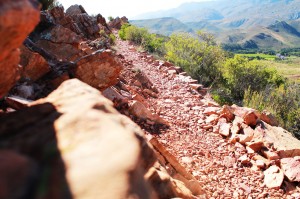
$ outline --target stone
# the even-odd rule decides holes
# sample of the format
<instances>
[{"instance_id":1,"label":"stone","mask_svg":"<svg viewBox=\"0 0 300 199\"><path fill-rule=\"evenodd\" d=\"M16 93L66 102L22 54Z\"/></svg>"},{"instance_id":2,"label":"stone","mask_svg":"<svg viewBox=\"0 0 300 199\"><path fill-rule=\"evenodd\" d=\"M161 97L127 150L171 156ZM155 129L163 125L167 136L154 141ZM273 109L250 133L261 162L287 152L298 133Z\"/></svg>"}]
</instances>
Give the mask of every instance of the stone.
<instances>
[{"instance_id":1,"label":"stone","mask_svg":"<svg viewBox=\"0 0 300 199\"><path fill-rule=\"evenodd\" d=\"M36 3L31 2L27 0L14 0L16 1L3 0L0 4L0 22L1 20L0 34L1 38L5 38L0 41L0 48L1 52L0 57L0 98L6 95L11 88L12 88L19 78L20 69L18 65L20 60L20 52L18 49L22 44L25 39L28 35L35 27L38 24L40 15L38 7ZM27 16L25 17L15 17L17 16Z\"/></svg>"},{"instance_id":2,"label":"stone","mask_svg":"<svg viewBox=\"0 0 300 199\"><path fill-rule=\"evenodd\" d=\"M208 116L213 114L218 115L219 115L220 108L218 107L209 107L204 110L203 114L208 115Z\"/></svg>"},{"instance_id":3,"label":"stone","mask_svg":"<svg viewBox=\"0 0 300 199\"><path fill-rule=\"evenodd\" d=\"M68 16L72 16L79 15L87 12L85 10L81 5L76 5L78 4L74 5L73 5L69 7L66 11L66 15Z\"/></svg>"},{"instance_id":4,"label":"stone","mask_svg":"<svg viewBox=\"0 0 300 199\"><path fill-rule=\"evenodd\" d=\"M264 166L266 166L264 161L262 160L256 160L255 163L257 167L262 169L266 167Z\"/></svg>"},{"instance_id":5,"label":"stone","mask_svg":"<svg viewBox=\"0 0 300 199\"><path fill-rule=\"evenodd\" d=\"M221 125L220 123L219 134L220 134L226 137L227 137L231 134L230 133L231 124L227 123L222 123Z\"/></svg>"},{"instance_id":6,"label":"stone","mask_svg":"<svg viewBox=\"0 0 300 199\"><path fill-rule=\"evenodd\" d=\"M230 122L233 121L235 117L232 111L230 106L226 105L224 105L221 110L220 115L220 117L225 117L229 123Z\"/></svg>"},{"instance_id":7,"label":"stone","mask_svg":"<svg viewBox=\"0 0 300 199\"><path fill-rule=\"evenodd\" d=\"M118 113L112 106L112 102L102 96L99 91L76 79L72 79L65 82L47 97L31 103L28 108L0 117L0 134L2 138L0 142L1 146L9 150L15 150L37 162L40 168L36 186L34 190L39 191L35 195L40 195L40 187L46 184L48 188L42 193L43 198L79 198L129 198L133 196L140 198L150 198L150 190L144 179L145 170L153 165L156 160L152 150L145 140L143 131L127 117ZM16 176L10 180L22 181L21 176ZM1 174L7 173L7 168ZM20 165L14 164L17 169ZM23 170L15 170L19 173Z\"/></svg>"},{"instance_id":8,"label":"stone","mask_svg":"<svg viewBox=\"0 0 300 199\"><path fill-rule=\"evenodd\" d=\"M249 126L244 128L243 129L243 134L241 134L235 135L239 138L239 142L243 144L246 144L246 142L250 142L253 138L254 134L254 130L250 127Z\"/></svg>"},{"instance_id":9,"label":"stone","mask_svg":"<svg viewBox=\"0 0 300 199\"><path fill-rule=\"evenodd\" d=\"M254 111L250 111L246 113L243 117L244 123L249 126L256 126L258 117L255 113Z\"/></svg>"},{"instance_id":10,"label":"stone","mask_svg":"<svg viewBox=\"0 0 300 199\"><path fill-rule=\"evenodd\" d=\"M253 142L248 142L246 143L247 147L251 148L253 151L257 152L261 150L263 145L263 142L261 141L251 141Z\"/></svg>"},{"instance_id":11,"label":"stone","mask_svg":"<svg viewBox=\"0 0 300 199\"><path fill-rule=\"evenodd\" d=\"M216 124L219 118L219 116L214 114L210 115L210 116L206 118L205 122L207 123L205 124Z\"/></svg>"},{"instance_id":12,"label":"stone","mask_svg":"<svg viewBox=\"0 0 300 199\"><path fill-rule=\"evenodd\" d=\"M261 113L260 117L260 121L261 120L272 126L278 126L279 124L279 123L275 116L271 113L265 110Z\"/></svg>"},{"instance_id":13,"label":"stone","mask_svg":"<svg viewBox=\"0 0 300 199\"><path fill-rule=\"evenodd\" d=\"M121 18L117 17L108 23L108 26L112 29L119 29L117 30L121 29L121 26L126 23L128 23L128 19L124 16Z\"/></svg>"},{"instance_id":14,"label":"stone","mask_svg":"<svg viewBox=\"0 0 300 199\"><path fill-rule=\"evenodd\" d=\"M9 150L0 150L0 174L1 172L0 181L1 190L0 193L0 198L6 198L13 199L26 198L30 197L30 188L33 184L34 180L36 179L37 173L37 166L32 160L13 151Z\"/></svg>"},{"instance_id":15,"label":"stone","mask_svg":"<svg viewBox=\"0 0 300 199\"><path fill-rule=\"evenodd\" d=\"M269 188L279 189L282 184L284 179L284 175L283 173L278 166L274 165L268 168L268 169L264 171L264 184Z\"/></svg>"},{"instance_id":16,"label":"stone","mask_svg":"<svg viewBox=\"0 0 300 199\"><path fill-rule=\"evenodd\" d=\"M141 102L133 100L134 101L130 101L129 106L129 113L138 118L142 120L149 120L154 122L158 124L167 125L168 127L169 123L162 118L160 117L156 114L154 114L141 103Z\"/></svg>"},{"instance_id":17,"label":"stone","mask_svg":"<svg viewBox=\"0 0 300 199\"><path fill-rule=\"evenodd\" d=\"M264 136L267 141L273 143L273 145L275 149L280 157L281 158L286 158L291 157L300 156L300 140L298 140L290 133L284 129L280 127L277 127L266 124L268 123L263 123L264 127L265 136Z\"/></svg>"},{"instance_id":18,"label":"stone","mask_svg":"<svg viewBox=\"0 0 300 199\"><path fill-rule=\"evenodd\" d=\"M283 169L284 174L289 180L291 182L300 182L300 156L297 156L293 158L284 158L280 160L282 171Z\"/></svg>"},{"instance_id":19,"label":"stone","mask_svg":"<svg viewBox=\"0 0 300 199\"><path fill-rule=\"evenodd\" d=\"M263 155L268 159L271 160L275 160L280 159L280 157L277 152L271 151L270 151L267 149L263 149L261 150Z\"/></svg>"},{"instance_id":20,"label":"stone","mask_svg":"<svg viewBox=\"0 0 300 199\"><path fill-rule=\"evenodd\" d=\"M22 66L22 70L21 77L27 80L34 81L38 80L40 78L46 74L50 71L50 68L46 60L39 54L31 51L27 48L23 46L20 48L21 52L21 56L20 54L21 59L20 60L20 65Z\"/></svg>"},{"instance_id":21,"label":"stone","mask_svg":"<svg viewBox=\"0 0 300 199\"><path fill-rule=\"evenodd\" d=\"M242 163L242 165L248 166L250 164L250 160L247 155L248 154L246 154L242 156L237 160Z\"/></svg>"},{"instance_id":22,"label":"stone","mask_svg":"<svg viewBox=\"0 0 300 199\"><path fill-rule=\"evenodd\" d=\"M120 107L125 104L128 104L128 99L120 94L117 89L114 88L114 87L110 87L108 88L103 91L102 90L102 95L113 102L114 103L114 107Z\"/></svg>"},{"instance_id":23,"label":"stone","mask_svg":"<svg viewBox=\"0 0 300 199\"><path fill-rule=\"evenodd\" d=\"M103 52L96 52L89 56L85 57L81 59L77 63L77 67L73 71L74 77L75 77L91 86L100 90L104 90L109 87L114 85L118 82L118 78L121 71L122 67L117 57L114 56L111 51L107 50Z\"/></svg>"},{"instance_id":24,"label":"stone","mask_svg":"<svg viewBox=\"0 0 300 199\"><path fill-rule=\"evenodd\" d=\"M27 100L27 99L16 96L10 96L5 98L5 102L12 108L16 110L19 110L25 108L29 106L29 103L33 102L31 100Z\"/></svg>"}]
</instances>

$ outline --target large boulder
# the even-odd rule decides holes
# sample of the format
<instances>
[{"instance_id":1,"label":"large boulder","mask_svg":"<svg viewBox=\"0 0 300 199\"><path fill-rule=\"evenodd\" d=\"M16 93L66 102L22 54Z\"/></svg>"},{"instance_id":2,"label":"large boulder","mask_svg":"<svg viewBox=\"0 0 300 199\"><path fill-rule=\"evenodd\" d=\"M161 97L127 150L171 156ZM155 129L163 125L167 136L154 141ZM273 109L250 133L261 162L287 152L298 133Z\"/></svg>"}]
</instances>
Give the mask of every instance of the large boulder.
<instances>
[{"instance_id":1,"label":"large boulder","mask_svg":"<svg viewBox=\"0 0 300 199\"><path fill-rule=\"evenodd\" d=\"M20 59L20 53L18 48L23 42L27 36L34 28L39 21L39 11L38 6L31 1L27 0L16 0L12 1L8 0L4 0L0 2L0 37L1 35L0 48L1 52L0 57L0 99L8 92L18 79L19 75L18 66Z\"/></svg>"},{"instance_id":2,"label":"large boulder","mask_svg":"<svg viewBox=\"0 0 300 199\"><path fill-rule=\"evenodd\" d=\"M103 51L93 53L92 55L84 57L77 62L77 66L73 72L75 77L88 84L98 89L103 90L109 87L114 85L118 82L118 78L121 71L122 67L117 57L113 55L112 51L108 50L101 52Z\"/></svg>"},{"instance_id":3,"label":"large boulder","mask_svg":"<svg viewBox=\"0 0 300 199\"><path fill-rule=\"evenodd\" d=\"M145 141L142 130L128 118L118 113L112 106L112 102L101 96L99 91L78 80L74 79L65 82L55 91L46 98L29 104L30 107L17 112L0 117L1 126L0 131L1 139L0 143L3 148L13 150L22 155L30 158L37 164L39 173L37 181L26 182L18 176L11 176L11 180L16 180L25 187L29 186L37 188L33 198L60 198L64 199L73 198L83 198L87 199L98 198L150 198L150 190L144 179L145 169L150 168L154 163L153 152ZM0 169L9 163L0 161ZM21 169L19 173L25 172L21 165L14 166ZM45 187L41 193L41 187Z\"/></svg>"}]
</instances>

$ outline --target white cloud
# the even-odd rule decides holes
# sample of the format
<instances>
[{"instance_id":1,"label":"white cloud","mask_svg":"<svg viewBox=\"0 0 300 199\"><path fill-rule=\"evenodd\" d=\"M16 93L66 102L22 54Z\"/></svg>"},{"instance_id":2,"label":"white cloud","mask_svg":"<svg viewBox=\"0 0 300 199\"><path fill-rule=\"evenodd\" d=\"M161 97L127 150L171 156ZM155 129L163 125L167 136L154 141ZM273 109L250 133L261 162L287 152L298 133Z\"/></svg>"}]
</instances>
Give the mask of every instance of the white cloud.
<instances>
[{"instance_id":1,"label":"white cloud","mask_svg":"<svg viewBox=\"0 0 300 199\"><path fill-rule=\"evenodd\" d=\"M132 17L144 13L152 11L162 10L176 7L183 3L194 1L192 0L153 0L149 1L137 0L104 0L106 1L98 0L58 0L66 9L70 6L75 4L79 4L83 6L89 14L97 14L99 13L106 17L111 16L115 17L118 16L123 16ZM196 1L206 1L204 0L193 0Z\"/></svg>"}]
</instances>

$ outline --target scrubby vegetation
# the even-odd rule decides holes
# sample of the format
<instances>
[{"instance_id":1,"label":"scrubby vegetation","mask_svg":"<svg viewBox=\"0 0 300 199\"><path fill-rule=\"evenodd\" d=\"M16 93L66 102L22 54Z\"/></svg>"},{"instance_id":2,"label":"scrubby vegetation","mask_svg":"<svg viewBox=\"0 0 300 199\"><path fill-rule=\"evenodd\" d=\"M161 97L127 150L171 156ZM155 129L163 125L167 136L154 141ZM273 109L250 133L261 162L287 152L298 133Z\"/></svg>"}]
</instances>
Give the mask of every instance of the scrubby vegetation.
<instances>
[{"instance_id":1,"label":"scrubby vegetation","mask_svg":"<svg viewBox=\"0 0 300 199\"><path fill-rule=\"evenodd\" d=\"M124 40L128 40L134 43L143 47L147 51L152 53L156 53L160 55L163 55L165 51L164 48L164 37L160 37L159 35L150 33L146 28L139 28L135 26L128 24L123 24L120 31L119 32L119 37Z\"/></svg>"},{"instance_id":2,"label":"scrubby vegetation","mask_svg":"<svg viewBox=\"0 0 300 199\"><path fill-rule=\"evenodd\" d=\"M263 53L258 55L263 59L257 59L256 56L247 54L233 56L232 53L225 52L215 41L213 36L204 32L198 32L197 36L186 33L178 33L171 35L169 39L162 38L150 33L147 29L134 26L128 24L124 24L119 32L120 39L128 40L142 46L146 50L150 52L159 53L166 59L181 67L190 75L206 86L211 88L211 93L214 99L221 104L236 104L251 107L261 111L265 109L274 114L280 122L281 126L292 132L300 139L300 84L291 84L283 75L279 74L275 67L268 65L272 61L277 61L275 58L275 52Z\"/></svg>"},{"instance_id":3,"label":"scrubby vegetation","mask_svg":"<svg viewBox=\"0 0 300 199\"><path fill-rule=\"evenodd\" d=\"M198 37L194 37L187 33L178 33L170 36L170 40L165 44L166 48L166 59L183 68L190 75L206 86L216 83L221 81L221 67L224 60L224 54L220 47L216 45L211 36L201 33L198 34Z\"/></svg>"},{"instance_id":4,"label":"scrubby vegetation","mask_svg":"<svg viewBox=\"0 0 300 199\"><path fill-rule=\"evenodd\" d=\"M300 84L288 83L290 84L282 85L279 87L273 87L268 86L263 90L259 92L249 89L245 92L244 101L244 105L255 108L259 110L267 110L274 114L279 121L282 127L283 127L293 133L299 140L300 138Z\"/></svg>"}]
</instances>

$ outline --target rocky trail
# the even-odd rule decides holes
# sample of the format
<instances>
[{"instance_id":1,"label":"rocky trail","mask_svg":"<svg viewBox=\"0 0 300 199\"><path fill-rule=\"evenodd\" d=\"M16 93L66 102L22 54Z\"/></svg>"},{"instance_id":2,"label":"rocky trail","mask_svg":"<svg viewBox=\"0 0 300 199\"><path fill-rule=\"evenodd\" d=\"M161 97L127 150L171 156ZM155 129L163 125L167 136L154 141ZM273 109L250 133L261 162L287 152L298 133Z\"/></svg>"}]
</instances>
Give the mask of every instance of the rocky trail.
<instances>
[{"instance_id":1,"label":"rocky trail","mask_svg":"<svg viewBox=\"0 0 300 199\"><path fill-rule=\"evenodd\" d=\"M107 24L102 15L90 16L81 5L74 5L67 9L56 7L48 10L40 11L40 5L33 0L0 1L0 36L4 38L0 45L0 199L126 199L160 199L181 198L185 199L262 198L300 199L300 142L288 132L278 126L276 119L267 111L259 112L250 108L225 105L221 107L210 98L209 90L190 77L178 67L166 61L158 60L146 52L139 52L140 48L118 38L117 32L123 24L128 22L127 17L117 18ZM110 34L115 34L117 38L114 47ZM19 19L14 16L27 16Z\"/></svg>"},{"instance_id":2,"label":"rocky trail","mask_svg":"<svg viewBox=\"0 0 300 199\"><path fill-rule=\"evenodd\" d=\"M178 75L174 66L167 66L163 65L164 62L159 63L150 55L136 51L137 47L128 42L118 39L116 46L117 52L122 54L125 58L126 62L130 64L124 69L130 72L135 70L139 70L146 74L155 87L160 92L154 98L150 96L147 101L153 112L157 113L170 124L170 128L160 129L151 128L149 124L142 124L143 129L151 140L153 136L168 149L179 161L200 183L208 198L300 198L300 188L295 186L293 191L289 190L292 186L287 182L285 189L276 190L267 188L264 182L264 173L259 169L255 168L251 168L250 160L247 156L247 151L245 147L238 142L234 144L229 142L221 135L213 131L211 120L209 116L221 109L219 105L212 101L209 94L198 92L194 89L197 85L194 81L186 77L184 73Z\"/></svg>"}]
</instances>

